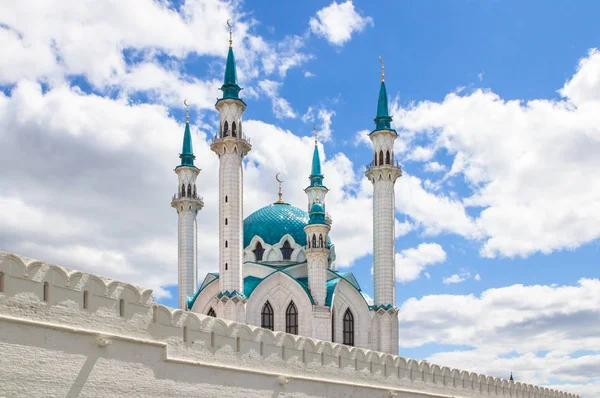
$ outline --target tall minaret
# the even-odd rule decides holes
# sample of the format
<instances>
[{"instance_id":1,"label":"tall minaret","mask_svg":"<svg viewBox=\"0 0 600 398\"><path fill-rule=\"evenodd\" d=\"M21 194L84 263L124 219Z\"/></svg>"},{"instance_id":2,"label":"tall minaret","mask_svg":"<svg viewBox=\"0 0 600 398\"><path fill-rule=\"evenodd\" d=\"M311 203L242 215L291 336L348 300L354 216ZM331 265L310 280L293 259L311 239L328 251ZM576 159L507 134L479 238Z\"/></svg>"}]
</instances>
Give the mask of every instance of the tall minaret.
<instances>
[{"instance_id":1,"label":"tall minaret","mask_svg":"<svg viewBox=\"0 0 600 398\"><path fill-rule=\"evenodd\" d=\"M197 241L196 218L198 212L203 206L203 201L201 197L197 196L196 179L200 171L194 164L195 157L192 148L192 142L189 123L189 113L187 101L183 101L186 106L186 121L182 151L180 155L181 163L175 168L175 172L178 176L178 185L177 194L173 196L171 206L177 210L178 217L178 305L180 309L188 309L187 296L191 297L196 293L197 283L197 269L196 265Z\"/></svg>"},{"instance_id":2,"label":"tall minaret","mask_svg":"<svg viewBox=\"0 0 600 398\"><path fill-rule=\"evenodd\" d=\"M219 280L220 292L218 296L217 316L234 321L245 322L245 306L246 300L243 294L242 264L243 254L243 158L251 149L249 141L243 133L242 118L246 105L239 97L240 87L237 83L236 65L232 45L232 27L228 22L230 29L229 51L227 58L224 80L221 90L223 94L222 98L218 99L215 106L220 116L220 128L211 145L211 150L217 154L220 162L219 171Z\"/></svg>"},{"instance_id":3,"label":"tall minaret","mask_svg":"<svg viewBox=\"0 0 600 398\"><path fill-rule=\"evenodd\" d=\"M375 119L376 127L369 135L373 145L374 152L373 161L366 170L366 176L373 184L373 263L374 285L374 305L379 321L378 330L374 330L377 347L372 347L383 352L396 353L398 349L397 320L397 310L395 306L395 200L394 185L396 180L402 175L400 167L394 160L394 142L397 137L397 133L390 125L392 119L389 115L387 94L384 79L384 63L379 57L382 65L381 82L377 110L377 115Z\"/></svg>"},{"instance_id":4,"label":"tall minaret","mask_svg":"<svg viewBox=\"0 0 600 398\"><path fill-rule=\"evenodd\" d=\"M323 185L323 181L324 177L321 172L321 166L318 145L316 128L312 127L315 131L315 144L312 161L311 173L309 177L310 185L305 190L308 200L308 205L307 209L308 213L318 197L318 199L325 209L325 197L329 189Z\"/></svg>"}]
</instances>

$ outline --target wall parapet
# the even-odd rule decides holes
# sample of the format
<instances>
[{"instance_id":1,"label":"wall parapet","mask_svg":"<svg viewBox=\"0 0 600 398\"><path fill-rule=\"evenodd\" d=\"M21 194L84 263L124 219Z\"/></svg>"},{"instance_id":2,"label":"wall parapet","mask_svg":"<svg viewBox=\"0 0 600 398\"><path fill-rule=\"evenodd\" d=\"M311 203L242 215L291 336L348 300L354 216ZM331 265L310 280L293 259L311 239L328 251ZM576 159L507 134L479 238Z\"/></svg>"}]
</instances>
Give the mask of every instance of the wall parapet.
<instances>
[{"instance_id":1,"label":"wall parapet","mask_svg":"<svg viewBox=\"0 0 600 398\"><path fill-rule=\"evenodd\" d=\"M31 260L8 252L0 252L0 322L10 322L33 326L68 329L70 332L97 335L98 347L107 347L112 339L121 339L162 346L165 350L165 361L175 361L206 366L235 368L240 371L274 375L284 379L318 379L322 382L358 386L388 391L392 394L403 392L429 396L460 397L501 396L537 398L557 397L566 398L580 398L576 395L529 384L511 381L368 350L269 330L163 306L153 301L151 290L42 262Z\"/></svg>"}]
</instances>

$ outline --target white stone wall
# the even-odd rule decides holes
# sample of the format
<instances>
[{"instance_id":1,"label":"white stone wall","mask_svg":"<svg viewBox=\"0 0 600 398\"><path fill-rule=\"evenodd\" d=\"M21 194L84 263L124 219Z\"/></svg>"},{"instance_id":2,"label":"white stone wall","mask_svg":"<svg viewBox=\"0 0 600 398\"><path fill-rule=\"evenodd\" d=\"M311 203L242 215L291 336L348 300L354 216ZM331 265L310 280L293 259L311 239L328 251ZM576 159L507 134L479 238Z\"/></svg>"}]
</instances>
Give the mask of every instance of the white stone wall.
<instances>
[{"instance_id":1,"label":"white stone wall","mask_svg":"<svg viewBox=\"0 0 600 398\"><path fill-rule=\"evenodd\" d=\"M243 256L243 262L256 262L257 260L253 251L256 249L256 245L260 242L264 250L262 262L281 262L288 261L291 263L299 262L304 262L306 259L304 252L304 247L297 244L291 235L287 234L280 239L280 241L272 245L266 243L263 239L258 236L254 236L249 245L244 249ZM284 260L281 249L286 241L288 241L293 251L290 260Z\"/></svg>"},{"instance_id":2,"label":"white stone wall","mask_svg":"<svg viewBox=\"0 0 600 398\"><path fill-rule=\"evenodd\" d=\"M458 397L505 396L539 398L553 397L570 398L575 395L411 360L396 356L267 330L161 306L152 302L150 290L0 252L0 272L4 281L0 295L0 396L13 397L101 397L124 396L160 397L175 396L222 397L238 396L247 398L270 396L320 397Z\"/></svg>"},{"instance_id":3,"label":"white stone wall","mask_svg":"<svg viewBox=\"0 0 600 398\"><path fill-rule=\"evenodd\" d=\"M394 182L389 179L382 179L374 181L373 206L373 259L374 301L375 305L380 305L395 304L395 263L394 259L395 249L395 236L394 232L395 224L394 193Z\"/></svg>"},{"instance_id":4,"label":"white stone wall","mask_svg":"<svg viewBox=\"0 0 600 398\"><path fill-rule=\"evenodd\" d=\"M313 299L318 306L324 306L326 298L326 287L329 251L326 246L328 235L330 228L328 225L316 224L309 224L304 229L307 236L307 245L304 252L307 260L308 278L309 288ZM315 247L313 247L313 235L315 238Z\"/></svg>"}]
</instances>

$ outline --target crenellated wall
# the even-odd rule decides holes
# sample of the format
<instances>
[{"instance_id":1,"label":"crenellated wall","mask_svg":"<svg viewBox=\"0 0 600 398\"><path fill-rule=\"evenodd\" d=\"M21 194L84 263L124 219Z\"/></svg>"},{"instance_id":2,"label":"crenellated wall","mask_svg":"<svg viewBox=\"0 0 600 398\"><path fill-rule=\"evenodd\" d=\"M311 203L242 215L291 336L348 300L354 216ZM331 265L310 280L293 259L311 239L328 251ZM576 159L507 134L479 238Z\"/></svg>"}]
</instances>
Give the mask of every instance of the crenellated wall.
<instances>
[{"instance_id":1,"label":"crenellated wall","mask_svg":"<svg viewBox=\"0 0 600 398\"><path fill-rule=\"evenodd\" d=\"M0 396L14 397L29 396L165 396L186 395L213 397L238 395L243 397L290 396L346 397L351 396L387 397L471 397L490 396L543 398L550 397L577 397L570 394L407 359L401 357L263 329L162 306L153 302L150 290L28 259L4 252L0 254Z\"/></svg>"}]
</instances>

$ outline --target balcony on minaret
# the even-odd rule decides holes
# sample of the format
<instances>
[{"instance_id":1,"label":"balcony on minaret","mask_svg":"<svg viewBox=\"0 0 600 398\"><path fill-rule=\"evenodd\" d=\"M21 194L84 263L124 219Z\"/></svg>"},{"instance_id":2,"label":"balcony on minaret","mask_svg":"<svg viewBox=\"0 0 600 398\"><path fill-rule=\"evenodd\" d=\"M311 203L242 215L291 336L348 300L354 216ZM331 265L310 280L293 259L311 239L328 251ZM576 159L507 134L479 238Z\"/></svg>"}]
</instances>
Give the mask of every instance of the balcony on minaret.
<instances>
[{"instance_id":1,"label":"balcony on minaret","mask_svg":"<svg viewBox=\"0 0 600 398\"><path fill-rule=\"evenodd\" d=\"M393 168L399 170L401 173L401 167L400 163L396 160L397 161L384 162L380 164L377 162L373 161L365 166L367 171L372 168L378 167L387 168Z\"/></svg>"},{"instance_id":2,"label":"balcony on minaret","mask_svg":"<svg viewBox=\"0 0 600 398\"><path fill-rule=\"evenodd\" d=\"M186 201L189 201L200 208L204 206L203 197L197 195L196 192L182 194L181 191L173 195L172 200L172 207L176 207L177 204L182 203Z\"/></svg>"},{"instance_id":3,"label":"balcony on minaret","mask_svg":"<svg viewBox=\"0 0 600 398\"><path fill-rule=\"evenodd\" d=\"M246 142L247 144L251 144L250 141L249 137L248 137L242 132L238 132L234 134L233 135L231 131L225 131L222 137L218 134L214 135L211 144L213 144L219 140L234 139L242 140Z\"/></svg>"}]
</instances>

